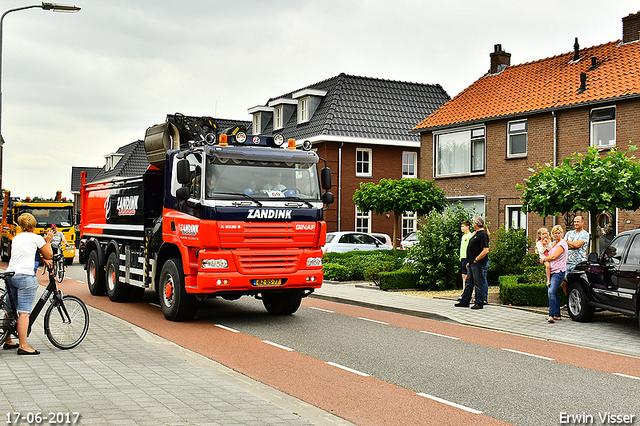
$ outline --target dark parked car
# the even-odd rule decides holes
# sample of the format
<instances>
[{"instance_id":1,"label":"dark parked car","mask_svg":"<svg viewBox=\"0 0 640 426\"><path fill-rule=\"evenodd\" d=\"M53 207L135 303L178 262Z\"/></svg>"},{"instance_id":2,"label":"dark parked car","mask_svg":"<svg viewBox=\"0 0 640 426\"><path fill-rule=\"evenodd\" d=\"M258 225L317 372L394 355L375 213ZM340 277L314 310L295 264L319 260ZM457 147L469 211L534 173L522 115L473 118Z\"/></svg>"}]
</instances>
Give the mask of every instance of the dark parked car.
<instances>
[{"instance_id":1,"label":"dark parked car","mask_svg":"<svg viewBox=\"0 0 640 426\"><path fill-rule=\"evenodd\" d=\"M574 271L567 276L567 307L572 320L583 322L590 321L596 309L602 309L621 313L638 317L640 325L640 229L623 232L616 236L602 254L590 253L587 261L577 265Z\"/></svg>"}]
</instances>

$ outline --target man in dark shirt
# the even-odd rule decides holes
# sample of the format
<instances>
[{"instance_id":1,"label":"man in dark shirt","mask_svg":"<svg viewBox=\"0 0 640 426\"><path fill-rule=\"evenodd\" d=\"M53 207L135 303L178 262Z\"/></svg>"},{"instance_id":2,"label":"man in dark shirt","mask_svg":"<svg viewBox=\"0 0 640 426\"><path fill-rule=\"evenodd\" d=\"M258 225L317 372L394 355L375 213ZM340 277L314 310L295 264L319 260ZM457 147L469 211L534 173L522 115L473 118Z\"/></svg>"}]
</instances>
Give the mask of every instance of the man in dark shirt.
<instances>
[{"instance_id":1,"label":"man in dark shirt","mask_svg":"<svg viewBox=\"0 0 640 426\"><path fill-rule=\"evenodd\" d=\"M489 242L489 238L484 226L484 219L477 215L473 220L473 227L475 232L469 241L467 249L468 272L463 293L460 302L455 304L456 307L469 307L474 286L475 288L475 303L472 309L482 309L486 301L484 289L486 285L483 272L483 268L488 260Z\"/></svg>"}]
</instances>

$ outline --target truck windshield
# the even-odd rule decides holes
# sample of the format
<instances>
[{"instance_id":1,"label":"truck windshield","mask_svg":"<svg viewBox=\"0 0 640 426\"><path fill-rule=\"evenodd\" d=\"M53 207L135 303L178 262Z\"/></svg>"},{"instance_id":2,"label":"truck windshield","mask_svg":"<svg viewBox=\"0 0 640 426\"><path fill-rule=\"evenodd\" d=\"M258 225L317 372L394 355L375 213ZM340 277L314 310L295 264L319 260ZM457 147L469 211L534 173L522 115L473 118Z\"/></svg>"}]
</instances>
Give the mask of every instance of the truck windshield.
<instances>
[{"instance_id":1,"label":"truck windshield","mask_svg":"<svg viewBox=\"0 0 640 426\"><path fill-rule=\"evenodd\" d=\"M321 193L319 186L317 167L316 163L254 161L234 159L228 159L208 156L205 168L205 199L218 199L236 195L242 197L248 195L256 199L283 198L297 198L307 201L319 201Z\"/></svg>"},{"instance_id":2,"label":"truck windshield","mask_svg":"<svg viewBox=\"0 0 640 426\"><path fill-rule=\"evenodd\" d=\"M20 209L20 213L31 213L36 219L38 228L45 228L55 224L62 227L68 227L73 224L71 207L53 208L55 207L25 207Z\"/></svg>"}]
</instances>

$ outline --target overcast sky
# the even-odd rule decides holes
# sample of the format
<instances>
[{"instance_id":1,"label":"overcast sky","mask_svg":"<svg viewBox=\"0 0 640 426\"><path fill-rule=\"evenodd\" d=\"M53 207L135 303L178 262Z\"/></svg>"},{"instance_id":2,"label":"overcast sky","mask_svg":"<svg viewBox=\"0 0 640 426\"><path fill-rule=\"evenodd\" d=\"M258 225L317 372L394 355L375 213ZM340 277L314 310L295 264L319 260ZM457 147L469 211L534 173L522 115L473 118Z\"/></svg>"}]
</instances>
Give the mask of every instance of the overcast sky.
<instances>
[{"instance_id":1,"label":"overcast sky","mask_svg":"<svg viewBox=\"0 0 640 426\"><path fill-rule=\"evenodd\" d=\"M172 0L76 0L82 10L74 15L34 9L12 12L4 18L2 61L2 133L5 138L2 185L16 196L53 196L58 189L70 197L71 166L104 166L104 155L144 136L147 127L163 122L167 113L250 120L247 109L264 103L269 99L343 73L354 75L441 85L452 98L487 72L494 44L501 44L511 55L511 65L528 62L572 51L576 36L582 48L622 39L622 17L640 11L640 2L628 0L503 1L421 0ZM39 2L4 0L1 12Z\"/></svg>"}]
</instances>

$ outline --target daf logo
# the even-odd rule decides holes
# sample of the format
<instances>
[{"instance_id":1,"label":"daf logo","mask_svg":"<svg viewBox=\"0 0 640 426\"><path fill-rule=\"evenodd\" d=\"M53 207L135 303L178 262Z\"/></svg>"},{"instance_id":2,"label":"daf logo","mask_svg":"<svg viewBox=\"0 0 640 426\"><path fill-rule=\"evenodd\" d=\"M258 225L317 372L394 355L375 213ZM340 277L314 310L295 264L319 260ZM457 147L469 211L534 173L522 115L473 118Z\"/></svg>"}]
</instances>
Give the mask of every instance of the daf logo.
<instances>
[{"instance_id":1,"label":"daf logo","mask_svg":"<svg viewBox=\"0 0 640 426\"><path fill-rule=\"evenodd\" d=\"M276 209L249 209L247 219L291 219L292 214L292 210Z\"/></svg>"}]
</instances>

